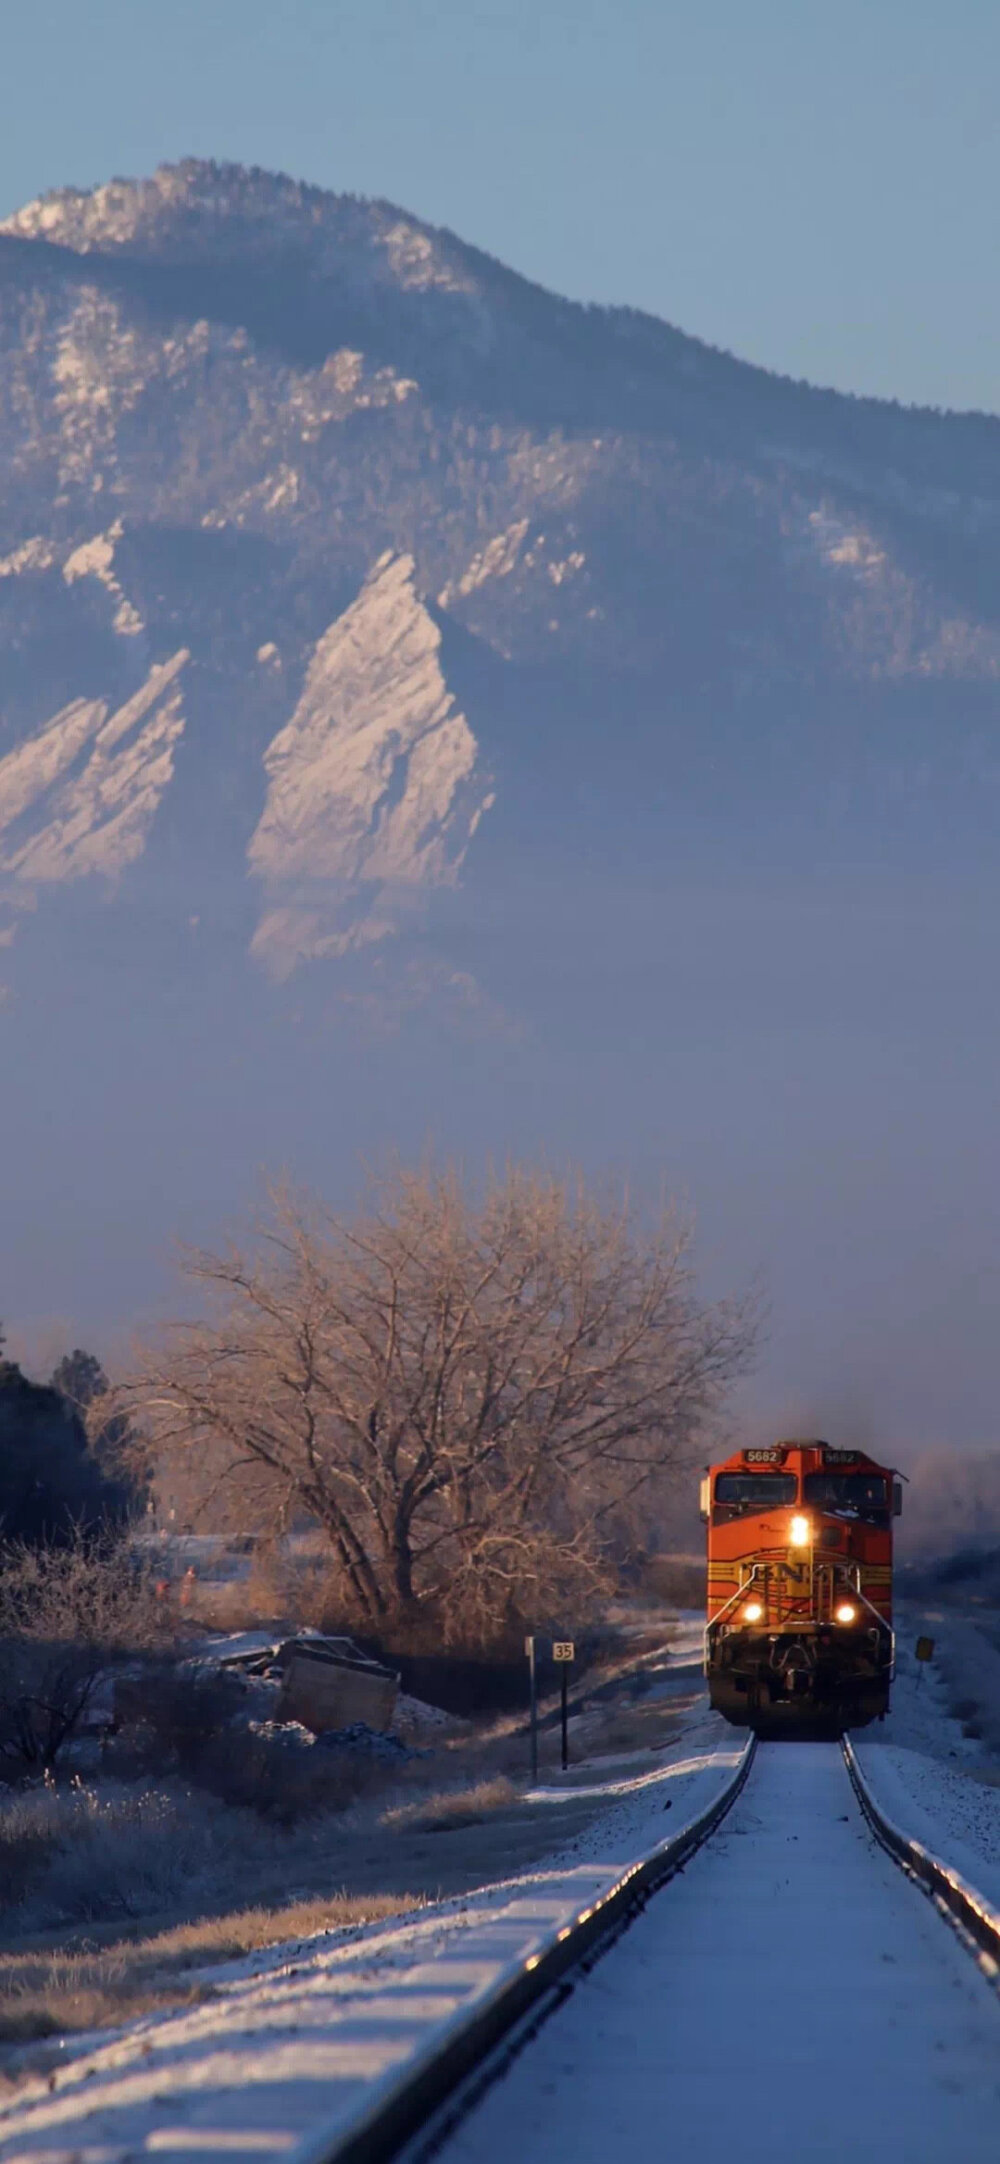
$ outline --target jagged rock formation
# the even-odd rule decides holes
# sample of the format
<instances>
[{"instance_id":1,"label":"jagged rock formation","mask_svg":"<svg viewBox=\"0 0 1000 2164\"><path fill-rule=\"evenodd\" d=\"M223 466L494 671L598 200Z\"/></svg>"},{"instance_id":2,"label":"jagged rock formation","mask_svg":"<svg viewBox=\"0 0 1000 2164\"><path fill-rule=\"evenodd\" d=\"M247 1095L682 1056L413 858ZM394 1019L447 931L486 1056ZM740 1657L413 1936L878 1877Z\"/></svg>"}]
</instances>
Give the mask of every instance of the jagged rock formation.
<instances>
[{"instance_id":1,"label":"jagged rock formation","mask_svg":"<svg viewBox=\"0 0 1000 2164\"><path fill-rule=\"evenodd\" d=\"M915 1256L940 1252L939 1226L974 1223L995 1126L995 1047L988 1033L1000 706L1000 422L840 397L765 374L634 311L571 305L391 205L335 196L268 174L190 160L146 179L44 197L0 230L0 1069L4 1116L3 1227L22 1312L126 1315L158 1291L150 1258L179 1226L209 1240L267 1165L344 1192L357 1154L384 1147L563 1152L690 1182L721 1252L745 1194L747 1271L790 1226L783 1293L797 1322L790 1370L812 1387L806 1354L829 1295L838 1385L865 1330L881 1335L878 1257L894 1292ZM934 1328L891 1341L893 1374L913 1373L913 1414L949 1429ZM970 1322L947 1378L983 1379L968 1431L986 1435L995 1413L993 1329ZM933 1140L960 1086L953 1157L934 1166ZM908 1313L940 1313L928 1276L907 1286ZM936 1215L900 1229L918 1187ZM983 1285L993 1267L995 1225L982 1219ZM99 1299L91 1284L112 1255L120 1275ZM813 1396L781 1428L821 1418Z\"/></svg>"},{"instance_id":2,"label":"jagged rock formation","mask_svg":"<svg viewBox=\"0 0 1000 2164\"><path fill-rule=\"evenodd\" d=\"M97 869L138 880L156 857L162 907L168 858L182 915L201 861L265 902L247 945L273 970L374 945L458 873L492 774L497 842L522 820L592 803L632 847L654 806L704 784L745 791L766 769L783 790L871 791L880 772L924 776L943 746L933 687L962 687L975 708L975 766L1000 672L996 563L1000 548L1000 426L984 417L943 417L832 396L764 375L630 310L586 310L539 291L478 252L384 204L332 196L268 174L190 161L141 181L59 192L19 211L0 231L0 455L10 479L0 516L0 803L4 873L31 890ZM178 690L156 674L188 651L182 728Z\"/></svg>"},{"instance_id":3,"label":"jagged rock formation","mask_svg":"<svg viewBox=\"0 0 1000 2164\"><path fill-rule=\"evenodd\" d=\"M476 772L477 744L464 715L455 712L439 666L440 633L414 593L412 558L381 557L358 599L317 643L295 712L265 751L268 799L248 852L251 869L263 879L270 902L254 937L253 951L282 976L300 959L337 956L384 937L396 927L398 902L418 889L453 882L489 796Z\"/></svg>"},{"instance_id":4,"label":"jagged rock formation","mask_svg":"<svg viewBox=\"0 0 1000 2164\"><path fill-rule=\"evenodd\" d=\"M96 873L117 910L134 903L209 937L222 922L273 980L308 962L379 961L402 940L409 983L472 982L466 965L412 951L458 878L501 877L539 846L659 864L664 820L707 803L744 823L795 818L795 804L906 802L956 775L991 776L1000 669L1000 426L990 419L907 412L779 381L629 310L590 310L563 302L389 205L331 196L280 177L190 161L141 181L59 192L19 211L0 232L0 454L8 480L0 510L0 860L9 944L18 915Z\"/></svg>"},{"instance_id":5,"label":"jagged rock formation","mask_svg":"<svg viewBox=\"0 0 1000 2164\"><path fill-rule=\"evenodd\" d=\"M165 664L153 666L140 690L110 716L106 701L77 699L0 761L0 873L7 875L9 900L32 907L36 888L98 874L115 881L141 854L158 805L172 777L176 745L184 730L179 674L190 657L183 648Z\"/></svg>"}]
</instances>

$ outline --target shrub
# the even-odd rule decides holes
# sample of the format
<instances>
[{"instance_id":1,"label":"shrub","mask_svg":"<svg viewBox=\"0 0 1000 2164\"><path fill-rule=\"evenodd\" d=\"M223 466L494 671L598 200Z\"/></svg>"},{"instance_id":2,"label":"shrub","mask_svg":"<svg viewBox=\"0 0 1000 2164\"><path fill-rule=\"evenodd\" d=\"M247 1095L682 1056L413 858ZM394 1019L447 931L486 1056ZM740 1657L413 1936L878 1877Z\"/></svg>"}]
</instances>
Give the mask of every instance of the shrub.
<instances>
[{"instance_id":1,"label":"shrub","mask_svg":"<svg viewBox=\"0 0 1000 2164\"><path fill-rule=\"evenodd\" d=\"M331 1753L295 1724L259 1724L240 1725L209 1741L201 1757L197 1777L219 1799L232 1806L249 1808L278 1824L289 1825L320 1812L342 1810L373 1787L385 1785L387 1769L362 1754Z\"/></svg>"},{"instance_id":2,"label":"shrub","mask_svg":"<svg viewBox=\"0 0 1000 2164\"><path fill-rule=\"evenodd\" d=\"M0 1877L7 1902L17 1908L30 1900L30 1917L36 1927L136 1915L169 1907L192 1894L223 1864L232 1840L219 1822L218 1812L171 1788L72 1785L61 1789L50 1781L16 1793L0 1803Z\"/></svg>"},{"instance_id":3,"label":"shrub","mask_svg":"<svg viewBox=\"0 0 1000 2164\"><path fill-rule=\"evenodd\" d=\"M108 1540L92 1544L78 1531L65 1547L50 1549L13 1544L0 1552L0 1760L19 1773L52 1768L84 1719L101 1675L120 1661L153 1651L170 1630L150 1573L137 1563L124 1543Z\"/></svg>"},{"instance_id":4,"label":"shrub","mask_svg":"<svg viewBox=\"0 0 1000 2164\"><path fill-rule=\"evenodd\" d=\"M157 1666L152 1667L128 1688L128 1704L140 1717L148 1749L157 1763L174 1767L188 1777L198 1779L208 1749L224 1730L228 1745L230 1725L242 1702L243 1692L238 1678L221 1670L199 1671L176 1666Z\"/></svg>"},{"instance_id":5,"label":"shrub","mask_svg":"<svg viewBox=\"0 0 1000 2164\"><path fill-rule=\"evenodd\" d=\"M361 1751L336 1753L316 1744L311 1734L297 1724L240 1719L247 1700L240 1679L222 1671L201 1671L186 1665L153 1667L119 1694L128 1706L128 1719L115 1749L115 1763L125 1768L179 1774L222 1802L286 1825L319 1812L341 1809L369 1789L385 1782L387 1769Z\"/></svg>"},{"instance_id":6,"label":"shrub","mask_svg":"<svg viewBox=\"0 0 1000 2164\"><path fill-rule=\"evenodd\" d=\"M433 1832L454 1830L481 1822L512 1807L517 1800L517 1790L505 1775L479 1781L474 1786L444 1792L409 1803L393 1806L382 1815L381 1823L395 1831L416 1831Z\"/></svg>"}]
</instances>

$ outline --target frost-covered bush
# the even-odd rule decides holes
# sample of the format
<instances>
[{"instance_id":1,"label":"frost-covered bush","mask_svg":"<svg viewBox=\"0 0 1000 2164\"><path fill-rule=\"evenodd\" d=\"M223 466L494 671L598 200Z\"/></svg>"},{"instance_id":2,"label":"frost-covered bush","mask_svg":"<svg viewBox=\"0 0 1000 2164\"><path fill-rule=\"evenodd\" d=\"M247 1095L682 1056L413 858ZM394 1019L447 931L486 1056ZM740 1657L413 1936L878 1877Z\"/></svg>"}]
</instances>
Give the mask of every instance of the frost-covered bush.
<instances>
[{"instance_id":1,"label":"frost-covered bush","mask_svg":"<svg viewBox=\"0 0 1000 2164\"><path fill-rule=\"evenodd\" d=\"M286 1826L311 1815L343 1809L363 1793L386 1779L384 1763L363 1751L327 1751L298 1723L249 1722L234 1725L208 1745L199 1764L199 1779L228 1804L247 1808Z\"/></svg>"},{"instance_id":2,"label":"frost-covered bush","mask_svg":"<svg viewBox=\"0 0 1000 2164\"><path fill-rule=\"evenodd\" d=\"M253 1859L271 1861L274 1840L249 1813L236 1815L213 1798L195 1796L168 1783L158 1787L74 1784L62 1789L50 1783L9 1793L0 1803L0 1881L10 1920L31 1928L144 1915L188 1907L207 1897L237 1901L251 1891Z\"/></svg>"},{"instance_id":3,"label":"frost-covered bush","mask_svg":"<svg viewBox=\"0 0 1000 2164\"><path fill-rule=\"evenodd\" d=\"M87 1720L89 1710L105 1689L110 1672L138 1658L145 1661L170 1638L171 1626L157 1597L151 1570L137 1561L126 1543L116 1539L88 1540L78 1533L59 1548L35 1548L23 1543L0 1545L0 1764L12 1779L51 1770Z\"/></svg>"},{"instance_id":4,"label":"frost-covered bush","mask_svg":"<svg viewBox=\"0 0 1000 2164\"><path fill-rule=\"evenodd\" d=\"M118 1704L125 1707L127 1720L138 1717L150 1743L155 1761L165 1770L177 1770L187 1778L198 1779L207 1749L227 1730L243 1703L244 1693L240 1678L207 1664L181 1663L148 1669L126 1693L119 1693Z\"/></svg>"}]
</instances>

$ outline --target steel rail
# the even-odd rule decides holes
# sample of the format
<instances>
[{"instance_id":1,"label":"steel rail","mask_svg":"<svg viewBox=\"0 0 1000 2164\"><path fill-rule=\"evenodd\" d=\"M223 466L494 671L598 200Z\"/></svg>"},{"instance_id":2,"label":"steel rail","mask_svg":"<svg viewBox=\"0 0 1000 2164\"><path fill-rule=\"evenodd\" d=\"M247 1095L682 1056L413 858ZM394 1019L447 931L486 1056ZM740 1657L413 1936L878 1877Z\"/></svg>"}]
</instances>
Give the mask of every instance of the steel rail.
<instances>
[{"instance_id":1,"label":"steel rail","mask_svg":"<svg viewBox=\"0 0 1000 2164\"><path fill-rule=\"evenodd\" d=\"M715 1800L678 1833L630 1866L609 1890L556 1932L552 1931L528 1958L511 1965L467 2015L452 2022L444 2036L430 2041L364 2111L346 2126L310 2134L294 2147L294 2164L388 2164L520 2024L584 1960L596 1958L634 1919L654 1892L672 1878L721 1823L747 1780L755 1754L756 1738L750 1735L732 1777Z\"/></svg>"},{"instance_id":2,"label":"steel rail","mask_svg":"<svg viewBox=\"0 0 1000 2164\"><path fill-rule=\"evenodd\" d=\"M1000 1913L956 1871L914 1837L903 1832L881 1807L861 1770L856 1752L848 1736L841 1739L847 1770L864 1815L879 1842L906 1873L914 1878L974 1955L984 1974L995 1982L1000 1976Z\"/></svg>"}]
</instances>

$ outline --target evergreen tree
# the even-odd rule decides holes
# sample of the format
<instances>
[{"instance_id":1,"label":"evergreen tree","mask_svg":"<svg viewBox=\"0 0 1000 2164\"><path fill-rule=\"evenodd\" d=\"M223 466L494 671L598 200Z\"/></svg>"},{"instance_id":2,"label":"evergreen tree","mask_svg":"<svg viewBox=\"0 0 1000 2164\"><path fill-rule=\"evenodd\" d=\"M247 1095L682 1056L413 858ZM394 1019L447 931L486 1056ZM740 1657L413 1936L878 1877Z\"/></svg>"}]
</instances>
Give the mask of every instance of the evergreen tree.
<instances>
[{"instance_id":1,"label":"evergreen tree","mask_svg":"<svg viewBox=\"0 0 1000 2164\"><path fill-rule=\"evenodd\" d=\"M78 1534L123 1521L129 1500L127 1487L101 1464L88 1445L81 1400L55 1386L32 1383L16 1363L2 1356L3 1335L0 1329L0 1542L21 1542L36 1546L65 1544ZM102 1371L89 1355L72 1354L56 1373L82 1358L85 1366L73 1372L78 1386Z\"/></svg>"},{"instance_id":2,"label":"evergreen tree","mask_svg":"<svg viewBox=\"0 0 1000 2164\"><path fill-rule=\"evenodd\" d=\"M64 1355L50 1377L51 1386L83 1415L96 1397L106 1394L108 1385L107 1378L96 1356L80 1348L75 1348L71 1353Z\"/></svg>"}]
</instances>

